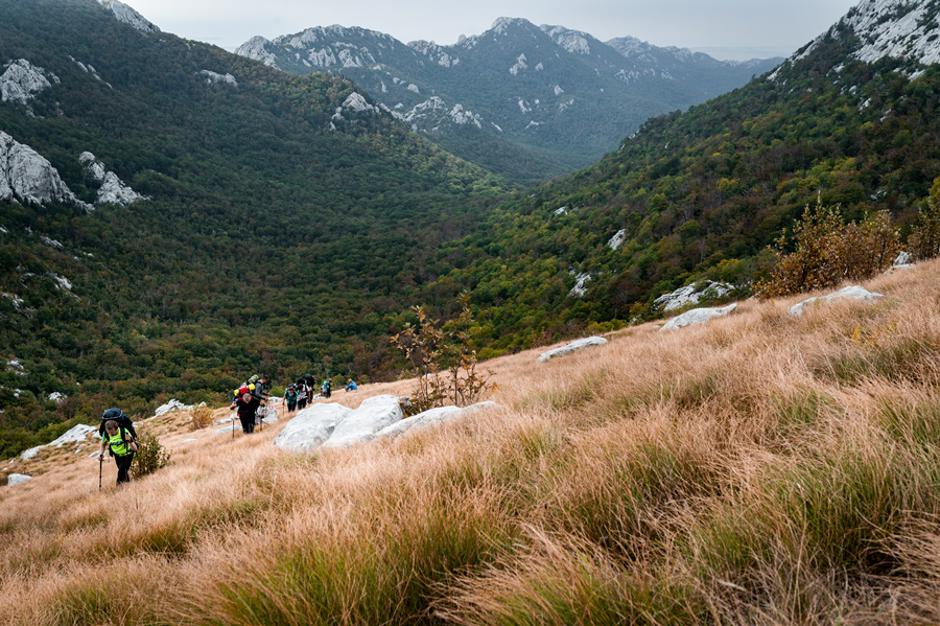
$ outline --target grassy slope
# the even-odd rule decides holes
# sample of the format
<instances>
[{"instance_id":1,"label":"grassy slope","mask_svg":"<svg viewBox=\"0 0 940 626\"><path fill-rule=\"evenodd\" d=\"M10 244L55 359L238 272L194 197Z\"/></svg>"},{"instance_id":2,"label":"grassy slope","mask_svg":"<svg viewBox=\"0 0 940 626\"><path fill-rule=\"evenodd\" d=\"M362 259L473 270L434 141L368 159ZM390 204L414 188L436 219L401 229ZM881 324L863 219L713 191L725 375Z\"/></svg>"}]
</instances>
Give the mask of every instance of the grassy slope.
<instances>
[{"instance_id":1,"label":"grassy slope","mask_svg":"<svg viewBox=\"0 0 940 626\"><path fill-rule=\"evenodd\" d=\"M537 367L531 351L491 362L501 409L400 439L308 456L281 455L269 444L278 427L250 439L185 432L183 415L150 425L174 452L173 466L120 492L95 493L94 460L61 451L37 462L44 474L24 486L0 491L0 622L7 624L157 623L252 624L382 623L551 624L592 623L847 623L940 620L937 516L940 512L940 287L936 262L879 277L867 285L888 297L874 305L852 303L825 306L798 320L786 315L790 301L744 303L739 314L706 326L663 335L651 324L617 334L609 346ZM359 396L407 390L405 382L368 388Z\"/></svg>"}]
</instances>

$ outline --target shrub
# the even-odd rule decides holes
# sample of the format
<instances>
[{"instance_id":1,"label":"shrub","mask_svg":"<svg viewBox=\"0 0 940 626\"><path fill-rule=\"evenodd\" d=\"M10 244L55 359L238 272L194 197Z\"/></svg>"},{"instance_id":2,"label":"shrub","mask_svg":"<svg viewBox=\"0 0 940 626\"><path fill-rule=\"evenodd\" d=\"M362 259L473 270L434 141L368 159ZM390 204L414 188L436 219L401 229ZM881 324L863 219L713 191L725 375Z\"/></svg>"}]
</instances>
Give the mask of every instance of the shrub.
<instances>
[{"instance_id":1,"label":"shrub","mask_svg":"<svg viewBox=\"0 0 940 626\"><path fill-rule=\"evenodd\" d=\"M210 426L212 422L212 410L205 406L197 406L192 412L190 428L193 431L199 430Z\"/></svg>"},{"instance_id":2,"label":"shrub","mask_svg":"<svg viewBox=\"0 0 940 626\"><path fill-rule=\"evenodd\" d=\"M476 402L488 391L492 389L488 374L481 374L477 369L479 357L472 345L470 331L474 323L468 295L462 294L459 299L461 314L443 326L436 320L430 317L424 308L419 306L412 309L417 321L405 325L402 331L390 338L393 345L403 353L406 359L412 366L418 380L418 386L406 405L406 413L412 415L450 403L457 406L467 406Z\"/></svg>"},{"instance_id":3,"label":"shrub","mask_svg":"<svg viewBox=\"0 0 940 626\"><path fill-rule=\"evenodd\" d=\"M136 479L153 473L169 464L170 456L160 443L157 437L142 432L137 441L138 449L134 459L131 472Z\"/></svg>"},{"instance_id":4,"label":"shrub","mask_svg":"<svg viewBox=\"0 0 940 626\"><path fill-rule=\"evenodd\" d=\"M856 280L869 278L889 268L900 250L900 238L887 211L866 216L862 222L846 224L839 207L825 207L820 201L814 211L806 207L800 220L793 227L792 244L786 235L781 236L773 250L775 261L769 280L757 284L756 292L763 298L777 297L836 286L847 279Z\"/></svg>"}]
</instances>

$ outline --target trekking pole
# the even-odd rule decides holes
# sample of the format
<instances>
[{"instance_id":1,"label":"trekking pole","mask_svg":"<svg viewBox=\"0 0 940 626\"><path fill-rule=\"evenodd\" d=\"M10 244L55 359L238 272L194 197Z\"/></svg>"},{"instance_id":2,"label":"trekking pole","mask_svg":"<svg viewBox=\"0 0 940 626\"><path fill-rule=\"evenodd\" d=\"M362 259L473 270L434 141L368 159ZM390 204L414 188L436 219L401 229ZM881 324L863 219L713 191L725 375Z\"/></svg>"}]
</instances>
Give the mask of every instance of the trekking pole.
<instances>
[{"instance_id":1,"label":"trekking pole","mask_svg":"<svg viewBox=\"0 0 940 626\"><path fill-rule=\"evenodd\" d=\"M232 438L234 441L235 437L235 415L233 415L232 418Z\"/></svg>"},{"instance_id":2,"label":"trekking pole","mask_svg":"<svg viewBox=\"0 0 940 626\"><path fill-rule=\"evenodd\" d=\"M98 485L99 493L102 489L102 485L103 463L103 455L99 454L99 483Z\"/></svg>"}]
</instances>

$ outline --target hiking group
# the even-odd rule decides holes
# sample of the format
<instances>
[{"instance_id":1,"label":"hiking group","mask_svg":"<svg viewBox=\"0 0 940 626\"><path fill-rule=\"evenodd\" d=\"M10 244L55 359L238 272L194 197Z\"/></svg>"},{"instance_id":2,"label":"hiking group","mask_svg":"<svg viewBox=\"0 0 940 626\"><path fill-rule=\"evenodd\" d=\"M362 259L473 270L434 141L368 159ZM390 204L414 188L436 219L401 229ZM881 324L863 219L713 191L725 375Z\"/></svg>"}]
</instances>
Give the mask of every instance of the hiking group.
<instances>
[{"instance_id":1,"label":"hiking group","mask_svg":"<svg viewBox=\"0 0 940 626\"><path fill-rule=\"evenodd\" d=\"M317 398L329 399L332 395L332 382L328 377L319 384L320 394L315 396L313 391L316 385L316 380L312 375L308 374L299 378L285 389L282 404L286 407L288 414L303 410ZM358 384L350 378L345 387L346 392L358 391Z\"/></svg>"},{"instance_id":2,"label":"hiking group","mask_svg":"<svg viewBox=\"0 0 940 626\"><path fill-rule=\"evenodd\" d=\"M117 468L117 486L131 481L130 471L135 455L138 451L138 436L132 420L120 408L108 408L101 416L98 434L100 438L99 465L99 490L101 486L105 451L114 458ZM259 410L266 406L270 398L270 383L267 375L254 375L233 391L231 409L235 411L244 434L253 434L259 421ZM319 384L320 393L314 397L315 378L308 374L298 379L286 388L282 402L290 413L304 409L315 398L330 398L332 394L332 382L328 377ZM358 390L358 384L350 378L344 390L350 392ZM263 429L264 414L260 414L260 421Z\"/></svg>"},{"instance_id":3,"label":"hiking group","mask_svg":"<svg viewBox=\"0 0 940 626\"><path fill-rule=\"evenodd\" d=\"M254 375L233 392L233 401L230 408L235 410L242 427L243 433L248 434L254 433L259 409L264 406L269 398L270 385L266 375ZM263 429L263 415L261 419ZM233 434L234 432L234 419L233 421Z\"/></svg>"}]
</instances>

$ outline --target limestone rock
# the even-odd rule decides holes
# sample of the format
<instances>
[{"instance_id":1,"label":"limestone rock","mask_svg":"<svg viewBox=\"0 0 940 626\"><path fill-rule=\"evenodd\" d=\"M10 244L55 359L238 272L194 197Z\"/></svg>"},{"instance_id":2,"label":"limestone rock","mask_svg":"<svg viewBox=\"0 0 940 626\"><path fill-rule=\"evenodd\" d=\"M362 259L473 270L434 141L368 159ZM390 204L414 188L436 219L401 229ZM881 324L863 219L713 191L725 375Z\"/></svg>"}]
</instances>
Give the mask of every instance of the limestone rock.
<instances>
[{"instance_id":1,"label":"limestone rock","mask_svg":"<svg viewBox=\"0 0 940 626\"><path fill-rule=\"evenodd\" d=\"M538 359L538 363L544 363L556 358L564 356L592 347L605 345L609 342L601 337L595 336L577 340L569 343L561 347L547 351L541 354Z\"/></svg>"},{"instance_id":2,"label":"limestone rock","mask_svg":"<svg viewBox=\"0 0 940 626\"><path fill-rule=\"evenodd\" d=\"M373 439L379 431L403 418L403 414L398 396L385 395L367 399L356 409L348 414L343 420L339 422L328 440L324 443L324 447L330 448L343 447Z\"/></svg>"},{"instance_id":3,"label":"limestone rock","mask_svg":"<svg viewBox=\"0 0 940 626\"><path fill-rule=\"evenodd\" d=\"M825 303L840 300L854 300L868 302L872 302L884 297L883 294L871 292L860 286L851 286L825 296L809 298L795 305L789 311L789 315L797 317L802 316L806 309L811 305L818 303Z\"/></svg>"},{"instance_id":4,"label":"limestone rock","mask_svg":"<svg viewBox=\"0 0 940 626\"><path fill-rule=\"evenodd\" d=\"M310 452L320 447L333 433L337 425L348 417L352 411L346 407L333 403L328 404L317 404L302 411L285 426L274 440L274 445L285 450L297 452Z\"/></svg>"},{"instance_id":5,"label":"limestone rock","mask_svg":"<svg viewBox=\"0 0 940 626\"><path fill-rule=\"evenodd\" d=\"M58 76L39 67L31 64L28 60L22 58L8 62L0 76L0 102L11 102L28 106L31 101L39 94L60 82Z\"/></svg>"},{"instance_id":6,"label":"limestone rock","mask_svg":"<svg viewBox=\"0 0 940 626\"><path fill-rule=\"evenodd\" d=\"M702 308L694 309L672 319L660 329L661 331L676 330L689 326L702 324L717 318L724 317L734 312L738 306L737 302L724 307Z\"/></svg>"},{"instance_id":7,"label":"limestone rock","mask_svg":"<svg viewBox=\"0 0 940 626\"><path fill-rule=\"evenodd\" d=\"M61 178L57 170L43 157L29 146L17 142L7 133L0 131L0 201L11 200L42 205L51 202L58 202L74 205L89 211L93 210L91 206L79 200Z\"/></svg>"},{"instance_id":8,"label":"limestone rock","mask_svg":"<svg viewBox=\"0 0 940 626\"><path fill-rule=\"evenodd\" d=\"M381 430L376 436L377 438L388 437L396 437L412 429L421 428L444 422L452 421L476 412L493 409L499 407L495 402L487 401L463 408L454 406L443 407L432 409L399 421Z\"/></svg>"},{"instance_id":9,"label":"limestone rock","mask_svg":"<svg viewBox=\"0 0 940 626\"><path fill-rule=\"evenodd\" d=\"M25 483L32 480L32 476L24 474L13 473L7 476L7 486L17 486Z\"/></svg>"}]
</instances>

